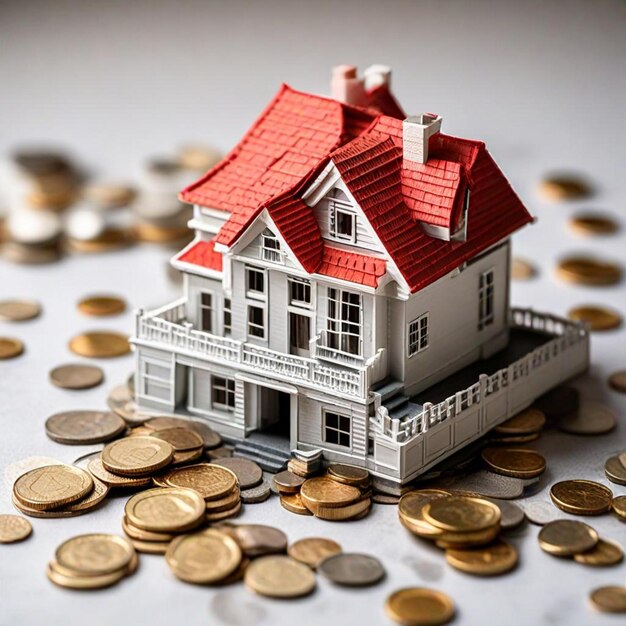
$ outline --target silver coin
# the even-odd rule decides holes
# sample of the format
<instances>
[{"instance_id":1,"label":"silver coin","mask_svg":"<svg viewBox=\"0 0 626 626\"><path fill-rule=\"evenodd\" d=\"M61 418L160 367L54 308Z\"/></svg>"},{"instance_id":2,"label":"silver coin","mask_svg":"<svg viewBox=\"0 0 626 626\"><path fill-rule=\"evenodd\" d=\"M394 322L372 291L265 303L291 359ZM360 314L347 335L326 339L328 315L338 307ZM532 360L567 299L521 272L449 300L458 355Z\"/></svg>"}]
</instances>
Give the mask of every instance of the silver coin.
<instances>
[{"instance_id":1,"label":"silver coin","mask_svg":"<svg viewBox=\"0 0 626 626\"><path fill-rule=\"evenodd\" d=\"M519 503L525 514L527 519L533 524L541 526L562 519L576 519L572 517L556 508L551 502L543 501L532 501L520 500Z\"/></svg>"},{"instance_id":2,"label":"silver coin","mask_svg":"<svg viewBox=\"0 0 626 626\"><path fill-rule=\"evenodd\" d=\"M478 471L461 477L455 477L450 483L443 486L443 488L449 487L458 490L472 492L482 496L508 500L518 498L522 496L525 486L524 481L518 478L510 477L497 474L483 470Z\"/></svg>"},{"instance_id":3,"label":"silver coin","mask_svg":"<svg viewBox=\"0 0 626 626\"><path fill-rule=\"evenodd\" d=\"M268 499L271 494L270 483L263 479L259 485L251 488L242 490L240 493L241 501L247 504L259 503Z\"/></svg>"},{"instance_id":4,"label":"silver coin","mask_svg":"<svg viewBox=\"0 0 626 626\"><path fill-rule=\"evenodd\" d=\"M580 406L577 412L559 418L557 425L560 430L569 434L582 435L599 435L607 433L613 430L616 425L616 415L607 407L599 404L584 402Z\"/></svg>"},{"instance_id":5,"label":"silver coin","mask_svg":"<svg viewBox=\"0 0 626 626\"><path fill-rule=\"evenodd\" d=\"M230 531L236 539L245 555L249 557L255 557L263 555L273 554L286 552L288 543L287 535L278 528L265 525L257 524L245 524L235 525L229 525Z\"/></svg>"},{"instance_id":6,"label":"silver coin","mask_svg":"<svg viewBox=\"0 0 626 626\"><path fill-rule=\"evenodd\" d=\"M521 525L525 518L525 513L518 505L506 500L491 498L485 498L497 506L501 512L501 520L500 525L503 530L509 530Z\"/></svg>"},{"instance_id":7,"label":"silver coin","mask_svg":"<svg viewBox=\"0 0 626 626\"><path fill-rule=\"evenodd\" d=\"M363 554L349 553L342 553L326 557L318 566L318 572L320 573L333 583L344 586L369 586L378 583L385 575L385 570L380 561L375 557Z\"/></svg>"},{"instance_id":8,"label":"silver coin","mask_svg":"<svg viewBox=\"0 0 626 626\"><path fill-rule=\"evenodd\" d=\"M224 467L232 471L237 477L240 489L244 490L255 486L262 482L263 472L259 465L252 461L247 459L236 457L224 458L213 461L214 464Z\"/></svg>"}]
</instances>

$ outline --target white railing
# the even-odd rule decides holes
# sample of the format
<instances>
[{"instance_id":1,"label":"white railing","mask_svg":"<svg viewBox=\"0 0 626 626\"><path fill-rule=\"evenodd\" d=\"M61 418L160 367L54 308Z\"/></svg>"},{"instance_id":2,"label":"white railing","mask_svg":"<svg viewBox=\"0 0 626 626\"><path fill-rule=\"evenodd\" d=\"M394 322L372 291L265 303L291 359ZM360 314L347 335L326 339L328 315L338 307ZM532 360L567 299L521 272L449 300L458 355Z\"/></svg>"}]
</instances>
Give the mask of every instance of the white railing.
<instances>
[{"instance_id":1,"label":"white railing","mask_svg":"<svg viewBox=\"0 0 626 626\"><path fill-rule=\"evenodd\" d=\"M542 366L557 358L564 358L569 348L588 340L588 332L584 325L572 322L547 314L539 313L529 309L511 309L510 326L514 328L523 328L556 336L506 367L489 376L481 375L479 381L447 398L438 404L425 403L420 413L403 421L390 418L384 406L379 407L375 416L370 418L370 427L374 434L390 439L393 443L403 443L425 432L430 428L448 419L452 419L469 408L482 402L492 394L508 389L513 383L530 377Z\"/></svg>"}]
</instances>

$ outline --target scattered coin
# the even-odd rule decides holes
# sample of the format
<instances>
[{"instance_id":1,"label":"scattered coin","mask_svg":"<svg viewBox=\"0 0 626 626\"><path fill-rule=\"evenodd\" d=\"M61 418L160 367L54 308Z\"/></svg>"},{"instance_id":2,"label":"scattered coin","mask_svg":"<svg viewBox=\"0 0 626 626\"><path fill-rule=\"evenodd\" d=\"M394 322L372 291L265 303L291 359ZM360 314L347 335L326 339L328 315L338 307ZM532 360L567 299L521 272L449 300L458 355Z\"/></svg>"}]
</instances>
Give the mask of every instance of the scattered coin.
<instances>
[{"instance_id":1,"label":"scattered coin","mask_svg":"<svg viewBox=\"0 0 626 626\"><path fill-rule=\"evenodd\" d=\"M258 485L249 489L241 490L240 495L242 502L248 504L259 503L268 499L271 494L271 490L269 482L263 479L261 483Z\"/></svg>"},{"instance_id":2,"label":"scattered coin","mask_svg":"<svg viewBox=\"0 0 626 626\"><path fill-rule=\"evenodd\" d=\"M544 501L522 501L520 504L524 511L525 515L531 523L542 526L546 524L563 518L563 514L552 503Z\"/></svg>"},{"instance_id":3,"label":"scattered coin","mask_svg":"<svg viewBox=\"0 0 626 626\"><path fill-rule=\"evenodd\" d=\"M502 435L511 436L532 434L542 430L546 422L546 418L543 412L535 408L529 408L517 414L494 428L493 432Z\"/></svg>"},{"instance_id":4,"label":"scattered coin","mask_svg":"<svg viewBox=\"0 0 626 626\"><path fill-rule=\"evenodd\" d=\"M574 555L574 560L582 564L593 566L611 566L622 562L624 555L621 546L615 542L610 541L600 538L595 547L585 552Z\"/></svg>"},{"instance_id":5,"label":"scattered coin","mask_svg":"<svg viewBox=\"0 0 626 626\"><path fill-rule=\"evenodd\" d=\"M333 583L344 586L369 586L378 583L385 575L385 571L379 560L372 556L363 554L347 553L339 553L325 558L318 565L317 570L325 577Z\"/></svg>"},{"instance_id":6,"label":"scattered coin","mask_svg":"<svg viewBox=\"0 0 626 626\"><path fill-rule=\"evenodd\" d=\"M626 393L626 370L620 370L622 371L617 371L610 375L609 379L609 383L610 387L614 390L622 393Z\"/></svg>"},{"instance_id":7,"label":"scattered coin","mask_svg":"<svg viewBox=\"0 0 626 626\"><path fill-rule=\"evenodd\" d=\"M53 384L61 388L77 390L82 389L88 389L98 385L104 380L104 372L98 367L79 364L69 364L56 367L50 373L50 379Z\"/></svg>"},{"instance_id":8,"label":"scattered coin","mask_svg":"<svg viewBox=\"0 0 626 626\"><path fill-rule=\"evenodd\" d=\"M407 529L421 537L428 538L434 538L439 537L443 534L442 530L426 521L423 515L424 507L432 500L438 498L447 497L450 495L447 491L432 489L421 489L406 493L400 499L398 511L399 517L401 522Z\"/></svg>"},{"instance_id":9,"label":"scattered coin","mask_svg":"<svg viewBox=\"0 0 626 626\"><path fill-rule=\"evenodd\" d=\"M489 447L484 449L481 454L483 460L490 470L506 476L511 476L519 478L530 478L541 475L545 471L546 465L546 461L542 455L532 450L505 448Z\"/></svg>"},{"instance_id":10,"label":"scattered coin","mask_svg":"<svg viewBox=\"0 0 626 626\"><path fill-rule=\"evenodd\" d=\"M222 156L219 152L209 147L192 145L183 147L180 152L178 158L178 162L182 167L205 172L215 165L221 160Z\"/></svg>"},{"instance_id":11,"label":"scattered coin","mask_svg":"<svg viewBox=\"0 0 626 626\"><path fill-rule=\"evenodd\" d=\"M570 309L568 313L569 318L575 321L586 323L592 331L608 331L620 327L622 323L622 316L616 311L605 307L593 305L587 305Z\"/></svg>"},{"instance_id":12,"label":"scattered coin","mask_svg":"<svg viewBox=\"0 0 626 626\"><path fill-rule=\"evenodd\" d=\"M261 595L280 598L294 598L308 595L315 589L316 583L315 575L309 567L288 556L278 555L262 556L252 561L246 570L244 577L245 585L251 590Z\"/></svg>"},{"instance_id":13,"label":"scattered coin","mask_svg":"<svg viewBox=\"0 0 626 626\"><path fill-rule=\"evenodd\" d=\"M613 499L612 504L612 509L615 513L621 520L626 521L626 495L622 495L624 496L619 496Z\"/></svg>"},{"instance_id":14,"label":"scattered coin","mask_svg":"<svg viewBox=\"0 0 626 626\"><path fill-rule=\"evenodd\" d=\"M511 265L511 277L513 280L524 281L530 280L536 276L538 272L536 266L529 261L518 257L513 257Z\"/></svg>"},{"instance_id":15,"label":"scattered coin","mask_svg":"<svg viewBox=\"0 0 626 626\"><path fill-rule=\"evenodd\" d=\"M613 483L621 485L626 485L626 469L620 460L620 457L616 455L607 459L604 469L606 477Z\"/></svg>"},{"instance_id":16,"label":"scattered coin","mask_svg":"<svg viewBox=\"0 0 626 626\"><path fill-rule=\"evenodd\" d=\"M605 434L611 431L615 428L617 421L614 412L609 408L602 405L588 402L582 402L577 412L560 418L557 423L559 430L572 434L589 436Z\"/></svg>"},{"instance_id":17,"label":"scattered coin","mask_svg":"<svg viewBox=\"0 0 626 626\"><path fill-rule=\"evenodd\" d=\"M222 498L232 492L237 486L237 478L231 470L217 465L204 463L175 469L168 473L165 479L166 483L173 487L180 487L192 489L198 493L206 500L216 500Z\"/></svg>"},{"instance_id":18,"label":"scattered coin","mask_svg":"<svg viewBox=\"0 0 626 626\"><path fill-rule=\"evenodd\" d=\"M149 474L168 465L173 457L173 448L169 443L152 437L129 437L117 440L107 445L102 452L102 465L109 471L114 473L133 477Z\"/></svg>"},{"instance_id":19,"label":"scattered coin","mask_svg":"<svg viewBox=\"0 0 626 626\"><path fill-rule=\"evenodd\" d=\"M32 532L32 526L28 520L21 516L8 514L0 515L0 544L5 544L19 542L24 540L29 537Z\"/></svg>"},{"instance_id":20,"label":"scattered coin","mask_svg":"<svg viewBox=\"0 0 626 626\"><path fill-rule=\"evenodd\" d=\"M81 313L91 316L108 316L118 314L124 312L126 308L126 304L124 300L118 297L102 295L94 295L80 300L78 304L78 308Z\"/></svg>"},{"instance_id":21,"label":"scattered coin","mask_svg":"<svg viewBox=\"0 0 626 626\"><path fill-rule=\"evenodd\" d=\"M169 543L176 535L172 533L154 532L145 530L141 528L132 525L125 515L122 520L122 528L127 536L132 540L136 540L144 542L154 542Z\"/></svg>"},{"instance_id":22,"label":"scattered coin","mask_svg":"<svg viewBox=\"0 0 626 626\"><path fill-rule=\"evenodd\" d=\"M127 575L126 571L122 569L108 574L94 575L66 575L58 570L55 561L51 561L48 565L47 574L48 578L55 584L64 588L77 589L96 589L105 588L117 583Z\"/></svg>"},{"instance_id":23,"label":"scattered coin","mask_svg":"<svg viewBox=\"0 0 626 626\"><path fill-rule=\"evenodd\" d=\"M85 575L92 575L107 574L129 567L135 555L135 551L128 540L116 535L99 533L76 536L62 543L56 550L55 557L59 571L71 570L65 574L79 573Z\"/></svg>"},{"instance_id":24,"label":"scattered coin","mask_svg":"<svg viewBox=\"0 0 626 626\"><path fill-rule=\"evenodd\" d=\"M570 219L569 224L570 228L579 234L586 235L602 235L613 234L619 230L619 225L612 217L594 212L577 213Z\"/></svg>"},{"instance_id":25,"label":"scattered coin","mask_svg":"<svg viewBox=\"0 0 626 626\"><path fill-rule=\"evenodd\" d=\"M36 318L41 314L41 306L38 302L27 300L4 300L0 302L0 321L7 321L11 322L18 321L24 321Z\"/></svg>"},{"instance_id":26,"label":"scattered coin","mask_svg":"<svg viewBox=\"0 0 626 626\"><path fill-rule=\"evenodd\" d=\"M517 550L510 544L502 540L497 540L490 545L468 549L446 549L446 560L450 565L459 570L472 574L484 576L497 575L510 571L516 566L518 559Z\"/></svg>"},{"instance_id":27,"label":"scattered coin","mask_svg":"<svg viewBox=\"0 0 626 626\"><path fill-rule=\"evenodd\" d=\"M391 494L386 494L379 492L374 492L372 495L372 502L379 504L388 505L395 505L399 504L400 496L390 495Z\"/></svg>"},{"instance_id":28,"label":"scattered coin","mask_svg":"<svg viewBox=\"0 0 626 626\"><path fill-rule=\"evenodd\" d=\"M284 470L274 475L273 482L280 494L298 493L302 485L305 481L304 477L299 476L288 470Z\"/></svg>"},{"instance_id":29,"label":"scattered coin","mask_svg":"<svg viewBox=\"0 0 626 626\"><path fill-rule=\"evenodd\" d=\"M590 600L593 607L601 612L612 613L626 613L626 587L616 586L606 586L593 590L590 596Z\"/></svg>"},{"instance_id":30,"label":"scattered coin","mask_svg":"<svg viewBox=\"0 0 626 626\"><path fill-rule=\"evenodd\" d=\"M52 439L60 443L72 445L82 445L99 443L111 440L126 431L126 425L123 419L113 413L96 411L69 411L55 414L48 418L45 424L46 434Z\"/></svg>"},{"instance_id":31,"label":"scattered coin","mask_svg":"<svg viewBox=\"0 0 626 626\"><path fill-rule=\"evenodd\" d=\"M263 475L262 469L254 462L247 459L236 457L215 460L212 464L229 469L236 475L240 489L247 489L256 486L262 481Z\"/></svg>"},{"instance_id":32,"label":"scattered coin","mask_svg":"<svg viewBox=\"0 0 626 626\"><path fill-rule=\"evenodd\" d=\"M111 358L124 355L130 352L130 345L127 337L118 333L105 331L100 332L96 331L82 334L75 337L69 342L69 347L72 352L81 356L95 358Z\"/></svg>"},{"instance_id":33,"label":"scattered coin","mask_svg":"<svg viewBox=\"0 0 626 626\"><path fill-rule=\"evenodd\" d=\"M599 483L586 480L568 480L556 483L551 487L550 494L552 500L555 505L562 510L575 515L598 515L606 512L610 510L613 497L611 490L607 487Z\"/></svg>"},{"instance_id":34,"label":"scattered coin","mask_svg":"<svg viewBox=\"0 0 626 626\"><path fill-rule=\"evenodd\" d=\"M477 494L481 496L502 499L513 499L518 498L523 494L525 486L524 481L518 478L496 474L490 471L484 470L480 470L471 473L454 476L449 482L445 482L441 485L446 488L453 488L460 491Z\"/></svg>"},{"instance_id":35,"label":"scattered coin","mask_svg":"<svg viewBox=\"0 0 626 626\"><path fill-rule=\"evenodd\" d=\"M443 498L434 499L427 503L423 510L424 517L427 522L443 530L455 532L467 532L484 530L498 524L501 516L499 508L487 500L471 497L451 496Z\"/></svg>"},{"instance_id":36,"label":"scattered coin","mask_svg":"<svg viewBox=\"0 0 626 626\"><path fill-rule=\"evenodd\" d=\"M307 565L313 569L316 569L320 562L329 556L341 553L341 546L334 541L329 539L316 537L308 537L297 541L288 547L288 554L296 560Z\"/></svg>"},{"instance_id":37,"label":"scattered coin","mask_svg":"<svg viewBox=\"0 0 626 626\"><path fill-rule=\"evenodd\" d=\"M557 174L543 179L540 185L540 193L547 199L554 201L574 200L586 197L591 194L591 190L589 186L580 176L572 174Z\"/></svg>"},{"instance_id":38,"label":"scattered coin","mask_svg":"<svg viewBox=\"0 0 626 626\"><path fill-rule=\"evenodd\" d=\"M127 385L117 385L110 393L107 399L107 404L111 410L122 417L129 425L134 426L143 424L149 420L150 416L146 414L142 414L137 411L137 406L131 393Z\"/></svg>"},{"instance_id":39,"label":"scattered coin","mask_svg":"<svg viewBox=\"0 0 626 626\"><path fill-rule=\"evenodd\" d=\"M15 358L24 352L24 344L18 339L10 337L0 337L0 360Z\"/></svg>"},{"instance_id":40,"label":"scattered coin","mask_svg":"<svg viewBox=\"0 0 626 626\"><path fill-rule=\"evenodd\" d=\"M445 624L451 621L455 613L454 605L450 598L442 592L426 588L412 587L396 591L387 598L385 609L389 618L403 626L437 626Z\"/></svg>"},{"instance_id":41,"label":"scattered coin","mask_svg":"<svg viewBox=\"0 0 626 626\"><path fill-rule=\"evenodd\" d=\"M557 267L557 276L563 280L577 284L591 286L597 286L612 285L620 282L622 275L622 269L618 264L603 261L590 257L576 256L574 257L569 257L560 261Z\"/></svg>"},{"instance_id":42,"label":"scattered coin","mask_svg":"<svg viewBox=\"0 0 626 626\"><path fill-rule=\"evenodd\" d=\"M79 500L89 493L93 488L93 480L88 473L77 467L66 465L53 465L32 470L19 477L13 487L13 493L16 499L25 506L43 510L59 507Z\"/></svg>"},{"instance_id":43,"label":"scattered coin","mask_svg":"<svg viewBox=\"0 0 626 626\"><path fill-rule=\"evenodd\" d=\"M591 550L595 547L599 540L597 532L590 526L581 522L566 520L558 520L547 524L541 529L538 538L540 546L547 553L558 556L572 556L576 554Z\"/></svg>"},{"instance_id":44,"label":"scattered coin","mask_svg":"<svg viewBox=\"0 0 626 626\"><path fill-rule=\"evenodd\" d=\"M245 555L249 558L271 554L283 553L287 550L288 540L284 532L277 528L265 525L257 524L239 524L230 526L228 530L241 547Z\"/></svg>"},{"instance_id":45,"label":"scattered coin","mask_svg":"<svg viewBox=\"0 0 626 626\"><path fill-rule=\"evenodd\" d=\"M506 500L504 500L485 498L489 501L496 505L500 509L501 515L500 526L502 530L510 530L519 526L522 524L525 518L525 513L518 505Z\"/></svg>"}]
</instances>

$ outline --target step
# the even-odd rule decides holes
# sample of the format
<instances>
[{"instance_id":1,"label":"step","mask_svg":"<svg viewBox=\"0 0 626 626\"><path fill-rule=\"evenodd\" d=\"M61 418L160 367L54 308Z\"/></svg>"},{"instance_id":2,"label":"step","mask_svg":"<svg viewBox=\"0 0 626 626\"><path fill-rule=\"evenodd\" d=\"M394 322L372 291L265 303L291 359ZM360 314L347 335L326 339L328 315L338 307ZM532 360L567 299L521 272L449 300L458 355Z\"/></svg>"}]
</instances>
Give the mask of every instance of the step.
<instances>
[{"instance_id":1,"label":"step","mask_svg":"<svg viewBox=\"0 0 626 626\"><path fill-rule=\"evenodd\" d=\"M260 457L282 462L287 462L291 457L290 453L284 453L280 451L275 451L268 449L263 449L259 448L254 445L250 445L245 442L235 445L235 452L245 452L249 454L256 454Z\"/></svg>"},{"instance_id":2,"label":"step","mask_svg":"<svg viewBox=\"0 0 626 626\"><path fill-rule=\"evenodd\" d=\"M372 391L377 394L381 396L381 402L383 403L390 398L403 390L404 386L403 382L397 381L392 380L390 381L383 381L379 387L373 389Z\"/></svg>"},{"instance_id":3,"label":"step","mask_svg":"<svg viewBox=\"0 0 626 626\"><path fill-rule=\"evenodd\" d=\"M402 394L398 394L383 404L389 413L400 408L404 406L409 402L410 398Z\"/></svg>"},{"instance_id":4,"label":"step","mask_svg":"<svg viewBox=\"0 0 626 626\"><path fill-rule=\"evenodd\" d=\"M245 458L255 462L264 470L269 472L276 473L285 469L288 461L284 459L280 459L254 451L236 449L234 452L234 457Z\"/></svg>"}]
</instances>

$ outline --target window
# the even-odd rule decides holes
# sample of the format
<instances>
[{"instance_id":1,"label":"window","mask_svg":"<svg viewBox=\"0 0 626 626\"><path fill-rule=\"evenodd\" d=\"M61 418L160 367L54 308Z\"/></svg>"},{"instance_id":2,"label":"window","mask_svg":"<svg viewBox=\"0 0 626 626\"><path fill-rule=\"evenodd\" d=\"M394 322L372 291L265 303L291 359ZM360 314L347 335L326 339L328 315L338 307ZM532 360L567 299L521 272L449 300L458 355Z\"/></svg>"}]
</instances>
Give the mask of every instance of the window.
<instances>
[{"instance_id":1,"label":"window","mask_svg":"<svg viewBox=\"0 0 626 626\"><path fill-rule=\"evenodd\" d=\"M329 229L330 235L339 240L348 241L352 243L356 243L356 215L348 198L345 193L338 189L334 189L329 198L328 204L329 208Z\"/></svg>"},{"instance_id":2,"label":"window","mask_svg":"<svg viewBox=\"0 0 626 626\"><path fill-rule=\"evenodd\" d=\"M223 313L223 325L224 335L230 335L232 330L232 318L231 299L227 298L224 298Z\"/></svg>"},{"instance_id":3,"label":"window","mask_svg":"<svg viewBox=\"0 0 626 626\"><path fill-rule=\"evenodd\" d=\"M280 247L280 243L275 235L269 230L265 230L262 234L262 258L267 261L278 263L283 263L283 255Z\"/></svg>"},{"instance_id":4,"label":"window","mask_svg":"<svg viewBox=\"0 0 626 626\"><path fill-rule=\"evenodd\" d=\"M212 320L213 310L212 301L213 303L212 293L208 292L202 292L200 295L200 327L202 331L208 332L212 332Z\"/></svg>"},{"instance_id":5,"label":"window","mask_svg":"<svg viewBox=\"0 0 626 626\"><path fill-rule=\"evenodd\" d=\"M409 323L408 344L408 356L410 357L419 352L427 348L429 344L429 338L428 334L429 330L429 314L427 313Z\"/></svg>"},{"instance_id":6,"label":"window","mask_svg":"<svg viewBox=\"0 0 626 626\"><path fill-rule=\"evenodd\" d=\"M327 323L328 347L351 354L361 355L361 348L362 301L360 294L354 293L333 288L328 288L328 306Z\"/></svg>"},{"instance_id":7,"label":"window","mask_svg":"<svg viewBox=\"0 0 626 626\"><path fill-rule=\"evenodd\" d=\"M169 402L170 398L171 383L170 369L169 364L161 363L150 360L144 360L142 364L142 386L143 384L142 394L155 399Z\"/></svg>"},{"instance_id":8,"label":"window","mask_svg":"<svg viewBox=\"0 0 626 626\"><path fill-rule=\"evenodd\" d=\"M484 272L480 275L479 286L479 304L478 329L481 330L490 325L494 322L494 270L491 269Z\"/></svg>"},{"instance_id":9,"label":"window","mask_svg":"<svg viewBox=\"0 0 626 626\"><path fill-rule=\"evenodd\" d=\"M265 295L265 273L262 269L251 267L246 267L246 281L248 294L257 295Z\"/></svg>"},{"instance_id":10,"label":"window","mask_svg":"<svg viewBox=\"0 0 626 626\"><path fill-rule=\"evenodd\" d=\"M293 277L288 278L289 288L289 305L305 308L311 308L311 285L309 281Z\"/></svg>"},{"instance_id":11,"label":"window","mask_svg":"<svg viewBox=\"0 0 626 626\"><path fill-rule=\"evenodd\" d=\"M211 385L211 401L214 409L229 411L234 411L235 403L235 379L216 376L212 376Z\"/></svg>"},{"instance_id":12,"label":"window","mask_svg":"<svg viewBox=\"0 0 626 626\"><path fill-rule=\"evenodd\" d=\"M261 307L250 305L248 307L248 335L254 337L263 339L265 336L264 313L264 309Z\"/></svg>"},{"instance_id":13,"label":"window","mask_svg":"<svg viewBox=\"0 0 626 626\"><path fill-rule=\"evenodd\" d=\"M350 447L351 443L351 421L350 417L331 412L324 411L323 418L324 438L324 442L345 447Z\"/></svg>"}]
</instances>

